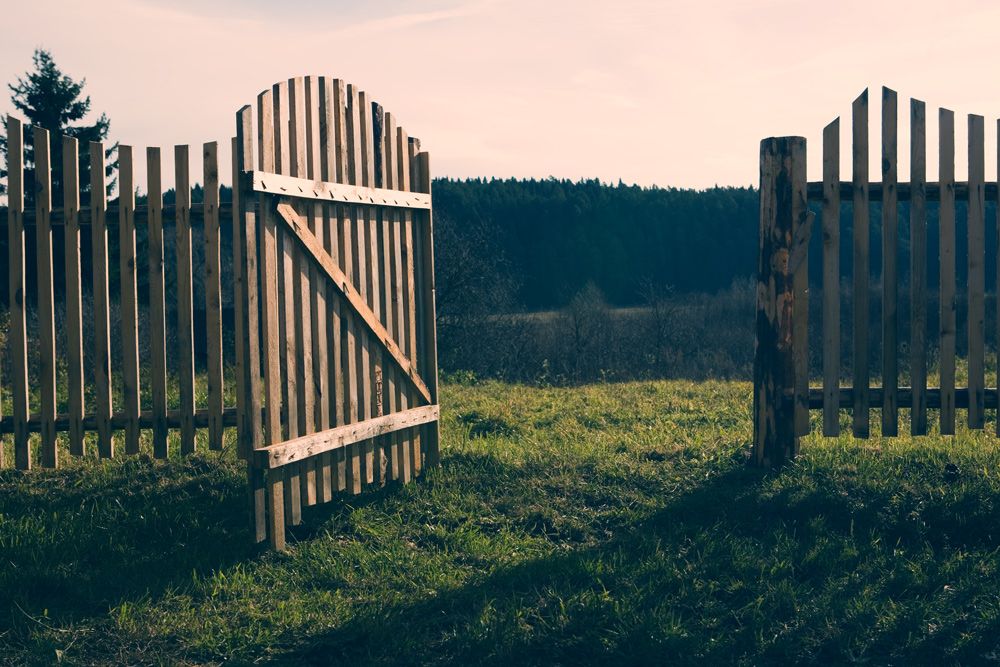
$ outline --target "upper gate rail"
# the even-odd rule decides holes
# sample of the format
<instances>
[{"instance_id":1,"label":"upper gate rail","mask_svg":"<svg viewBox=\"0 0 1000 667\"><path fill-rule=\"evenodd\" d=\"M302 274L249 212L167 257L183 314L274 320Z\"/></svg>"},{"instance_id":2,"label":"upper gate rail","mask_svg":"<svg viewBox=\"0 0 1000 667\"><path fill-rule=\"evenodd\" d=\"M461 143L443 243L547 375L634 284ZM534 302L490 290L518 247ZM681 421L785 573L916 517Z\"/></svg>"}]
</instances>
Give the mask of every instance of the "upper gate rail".
<instances>
[{"instance_id":1,"label":"upper gate rail","mask_svg":"<svg viewBox=\"0 0 1000 667\"><path fill-rule=\"evenodd\" d=\"M869 178L869 97L867 89L852 103L851 181L840 181L840 118L833 120L823 131L823 180L806 181L806 140L800 136L771 138L761 141L760 238L757 302L757 342L754 377L754 463L776 465L798 453L799 437L810 432L809 409L822 408L824 436L839 435L841 407L852 408L852 434L862 438L870 436L870 408L881 409L881 435L898 435L900 407L910 409L910 434L921 435L928 433L928 408L938 408L940 433L955 434L956 408L966 408L969 428L984 428L984 411L1000 403L998 388L985 388L985 269L987 253L999 254L997 248L986 249L986 203L999 201L998 181L985 182L984 118L968 114L968 180L955 181L955 112L941 107L938 112L938 182L927 182L927 130L925 102L912 98L909 107L910 181L899 182L897 92L883 87L881 98L881 181ZM808 253L796 253L796 247L808 242L811 202L821 205L822 275L821 301L822 387L809 387ZM851 202L851 387L841 387L841 278L841 202ZM956 203L967 205L966 319L968 386L956 387L956 338L959 330L956 254ZM933 295L928 288L928 202L937 202L938 218L939 326L932 333L928 315ZM881 290L880 334L873 341L881 347L881 367L873 374L869 341L870 295L873 286ZM872 202L881 204L881 275L873 282L869 245ZM900 241L900 201L908 202L909 250ZM909 295L900 295L900 257L909 262ZM928 387L928 358L938 358L939 387ZM899 386L902 343L911 387ZM909 317L901 323L899 303L908 297ZM880 386L872 386L872 375L882 378ZM997 288L990 300L1000 295L1000 273Z\"/></svg>"}]
</instances>

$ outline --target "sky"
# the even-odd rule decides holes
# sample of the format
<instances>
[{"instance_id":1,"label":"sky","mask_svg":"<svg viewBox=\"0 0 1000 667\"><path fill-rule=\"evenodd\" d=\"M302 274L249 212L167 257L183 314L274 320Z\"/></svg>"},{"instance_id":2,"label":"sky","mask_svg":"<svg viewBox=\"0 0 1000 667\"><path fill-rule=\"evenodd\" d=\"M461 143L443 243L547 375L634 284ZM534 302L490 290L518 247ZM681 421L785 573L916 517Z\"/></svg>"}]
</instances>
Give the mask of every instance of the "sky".
<instances>
[{"instance_id":1,"label":"sky","mask_svg":"<svg viewBox=\"0 0 1000 667\"><path fill-rule=\"evenodd\" d=\"M221 157L227 159L237 109L278 80L305 74L337 76L369 92L430 152L435 176L599 178L603 181L692 188L757 184L759 141L766 136L799 135L807 137L810 180L820 179L822 127L841 115L843 175L849 177L850 102L866 87L872 88L872 147L878 147L879 88L885 84L900 92L900 175L907 174L909 96L928 102L929 178L936 178L937 106L957 111L958 178L964 175L966 113L986 115L988 177L995 177L996 118L1000 111L997 40L1000 35L1000 4L994 0L801 2L790 0L371 0L364 2L337 0L104 0L78 1L34 0L5 6L4 39L0 41L0 82L10 82L30 68L32 50L46 47L66 74L86 80L94 111L109 114L112 139L139 148L219 140ZM872 150L872 174L879 174L877 150ZM169 149L163 173L172 174ZM0 113L13 108L4 98Z\"/></svg>"}]
</instances>

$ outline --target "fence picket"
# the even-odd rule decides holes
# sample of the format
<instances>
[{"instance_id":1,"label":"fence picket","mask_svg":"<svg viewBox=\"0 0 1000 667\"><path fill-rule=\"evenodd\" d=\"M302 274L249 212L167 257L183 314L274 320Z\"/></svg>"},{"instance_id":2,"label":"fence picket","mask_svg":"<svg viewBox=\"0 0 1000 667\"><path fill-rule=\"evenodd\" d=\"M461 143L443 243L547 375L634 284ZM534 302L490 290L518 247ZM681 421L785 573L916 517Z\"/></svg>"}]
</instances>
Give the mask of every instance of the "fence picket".
<instances>
[{"instance_id":1,"label":"fence picket","mask_svg":"<svg viewBox=\"0 0 1000 667\"><path fill-rule=\"evenodd\" d=\"M91 231L95 340L94 366L96 413L99 455L103 458L113 457L114 449L110 423L112 412L112 396L111 373L108 259L108 244L106 220L105 161L103 142L89 142L91 184L90 193Z\"/></svg>"},{"instance_id":2,"label":"fence picket","mask_svg":"<svg viewBox=\"0 0 1000 667\"><path fill-rule=\"evenodd\" d=\"M384 210L382 227L383 245L380 268L383 278L386 329L396 340L400 340L399 331L399 275L396 262L399 252L396 231L400 224L398 211ZM384 116L384 156L387 188L399 189L399 157L395 140L396 124L393 114L386 112ZM411 452L404 444L398 433L390 435L393 479L406 484L412 477ZM399 411L402 405L401 378L394 368L387 368L388 372L384 378L384 393L389 415Z\"/></svg>"},{"instance_id":3,"label":"fence picket","mask_svg":"<svg viewBox=\"0 0 1000 667\"><path fill-rule=\"evenodd\" d=\"M296 275L299 271L298 256L295 239L281 226L277 234L279 267L278 273L279 333L282 339L281 357L284 361L283 392L287 438L291 439L301 435L299 413L299 383L296 324L299 319L299 302ZM289 175L291 168L291 150L288 132L290 121L289 81L274 85L274 119L275 173ZM292 464L284 467L285 521L289 526L301 524L301 495L300 464ZM268 211L265 215L272 218L272 212Z\"/></svg>"},{"instance_id":4,"label":"fence picket","mask_svg":"<svg viewBox=\"0 0 1000 667\"><path fill-rule=\"evenodd\" d=\"M194 381L193 288L191 229L190 218L190 189L189 150L187 145L179 145L175 147L176 237L178 330L178 373L180 388L181 454L193 453L195 449L195 432L193 419L195 410Z\"/></svg>"},{"instance_id":5,"label":"fence picket","mask_svg":"<svg viewBox=\"0 0 1000 667\"><path fill-rule=\"evenodd\" d=\"M41 462L42 467L53 468L57 467L57 455L55 421L57 408L56 399L56 359L55 326L51 213L52 203L51 159L49 131L34 126L33 133L36 228L37 305L39 332L39 347L41 362L40 376Z\"/></svg>"},{"instance_id":6,"label":"fence picket","mask_svg":"<svg viewBox=\"0 0 1000 667\"><path fill-rule=\"evenodd\" d=\"M274 214L267 205L266 197L261 195L257 197L262 221L260 235L260 290L262 350L265 405L263 445L272 445L282 441L281 408L282 389L281 382L280 348L284 345L280 337L278 301L278 257L276 223ZM280 549L284 547L285 511L284 475L281 470L267 476L266 504L268 517L267 530L273 548ZM258 96L258 131L259 169L271 172L275 170L274 102L272 90L266 90ZM256 283L258 277L254 274L247 279ZM250 206L248 195L248 211Z\"/></svg>"},{"instance_id":7,"label":"fence picket","mask_svg":"<svg viewBox=\"0 0 1000 667\"><path fill-rule=\"evenodd\" d=\"M853 182L853 286L854 302L853 306L854 372L854 395L853 432L856 437L867 438L869 434L869 363L868 359L869 289L868 272L869 268L868 133L868 91L866 90L852 104L853 158L852 178Z\"/></svg>"},{"instance_id":8,"label":"fence picket","mask_svg":"<svg viewBox=\"0 0 1000 667\"><path fill-rule=\"evenodd\" d=\"M330 428L329 389L329 375L327 351L327 321L329 317L327 302L328 286L310 263L312 289L310 295L312 358L312 385L309 389L314 396L314 403L312 417L317 432ZM305 78L305 134L307 178L319 180L320 174L319 88L320 80L311 76ZM310 498L311 502L324 503L332 499L332 489L330 481L330 457L328 452L317 460L308 471L312 476L315 498ZM328 234L323 212L326 205L310 202L307 206L309 213L308 218L310 231L319 239L326 241Z\"/></svg>"},{"instance_id":9,"label":"fence picket","mask_svg":"<svg viewBox=\"0 0 1000 667\"><path fill-rule=\"evenodd\" d=\"M984 120L982 116L968 115L968 176L969 180L968 197L968 278L967 282L968 296L968 385L969 397L968 428L980 429L984 427L984 399L985 395L984 360L985 216L984 161Z\"/></svg>"},{"instance_id":10,"label":"fence picket","mask_svg":"<svg viewBox=\"0 0 1000 667\"><path fill-rule=\"evenodd\" d=\"M359 417L359 366L358 361L361 345L359 328L355 318L349 311L344 313L344 330L342 334L344 354L343 365L346 389L345 396L345 415L348 424L357 422ZM344 182L356 185L356 152L354 148L359 140L357 92L352 85L348 85L345 97L345 121L343 137ZM341 258L339 263L352 284L357 285L354 259L355 249L354 237L356 212L354 206L343 206L339 230ZM362 489L362 449L356 444L348 449L346 466L348 491L357 495Z\"/></svg>"},{"instance_id":11,"label":"fence picket","mask_svg":"<svg viewBox=\"0 0 1000 667\"><path fill-rule=\"evenodd\" d=\"M402 308L404 315L402 323L400 345L413 364L419 364L416 341L416 313L415 270L413 238L413 220L411 211L403 210L401 217L400 233L401 237L403 273L402 295L403 299ZM398 127L395 137L398 159L399 189L403 191L411 191L410 175L411 173L408 135L402 127ZM404 448L408 448L412 475L415 477L421 473L421 443L418 429L411 429L402 432ZM419 400L418 395L407 382L407 394L405 407L416 407Z\"/></svg>"},{"instance_id":12,"label":"fence picket","mask_svg":"<svg viewBox=\"0 0 1000 667\"><path fill-rule=\"evenodd\" d=\"M926 357L927 295L926 146L926 117L925 104L918 100L911 100L911 175L910 226L911 292L911 331L910 336L912 404L911 413L911 435L925 435L927 430L927 411L926 386L927 380Z\"/></svg>"},{"instance_id":13,"label":"fence picket","mask_svg":"<svg viewBox=\"0 0 1000 667\"><path fill-rule=\"evenodd\" d=\"M438 368L437 359L435 274L434 269L433 220L432 209L418 214L417 236L419 240L419 258L422 312L421 317L423 337L421 375L430 392L432 404L438 404ZM424 426L424 441L425 467L439 464L439 421ZM432 195L432 190L429 154L425 151L419 153L415 162L418 177L413 180L416 191ZM411 144L415 149L420 147L411 139Z\"/></svg>"},{"instance_id":14,"label":"fence picket","mask_svg":"<svg viewBox=\"0 0 1000 667\"><path fill-rule=\"evenodd\" d=\"M294 247L293 278L295 320L294 325L294 341L297 359L296 370L298 429L299 436L314 433L315 408L314 403L312 325L311 301L313 265L299 253L296 243ZM289 99L288 141L289 147L289 175L296 177L305 177L307 173L305 93L304 77L297 77L288 81ZM315 461L310 459L300 464L300 501L306 505L314 505L316 501L316 482Z\"/></svg>"},{"instance_id":15,"label":"fence picket","mask_svg":"<svg viewBox=\"0 0 1000 667\"><path fill-rule=\"evenodd\" d=\"M823 351L824 387L824 436L835 436L839 435L839 408L836 401L840 382L840 207L839 178L840 146L839 142L840 120L838 117L823 130L823 202L822 215L823 237Z\"/></svg>"},{"instance_id":16,"label":"fence picket","mask_svg":"<svg viewBox=\"0 0 1000 667\"><path fill-rule=\"evenodd\" d=\"M223 426L222 422L223 398L222 304L221 285L221 244L219 207L218 142L206 142L203 147L204 217L204 237L205 257L204 278L206 306L207 364L207 404L209 411L209 449L222 450Z\"/></svg>"},{"instance_id":17,"label":"fence picket","mask_svg":"<svg viewBox=\"0 0 1000 667\"><path fill-rule=\"evenodd\" d=\"M940 250L940 333L939 369L941 394L940 431L943 436L955 433L955 342L956 338L955 265L955 209L954 164L954 112L941 108L939 112L939 177L940 199L939 220Z\"/></svg>"},{"instance_id":18,"label":"fence picket","mask_svg":"<svg viewBox=\"0 0 1000 667\"><path fill-rule=\"evenodd\" d=\"M63 208L65 219L64 253L66 290L66 333L68 396L70 416L69 431L69 447L71 455L78 456L84 455L84 432L83 421L85 410L82 295L81 276L81 245L79 211L80 202L79 189L79 155L77 138L63 136L62 143Z\"/></svg>"},{"instance_id":19,"label":"fence picket","mask_svg":"<svg viewBox=\"0 0 1000 667\"><path fill-rule=\"evenodd\" d=\"M898 221L897 196L897 93L883 86L882 93L882 186L883 190L882 213L882 327L883 348L882 353L883 366L882 371L883 394L882 415L882 435L891 437L898 435L898 360L897 265L897 229Z\"/></svg>"},{"instance_id":20,"label":"fence picket","mask_svg":"<svg viewBox=\"0 0 1000 667\"><path fill-rule=\"evenodd\" d=\"M366 91L360 91L355 99L358 105L357 113L350 116L357 119L360 128L357 134L359 140L351 151L356 157L352 158L356 169L354 184L371 187L374 179L374 166L371 104ZM355 226L354 240L355 244L354 258L356 265L356 283L360 293L371 308L373 300L371 277L375 267L371 263L372 256L369 218L370 208L357 205L354 222ZM359 419L369 420L374 414L375 356L371 338L366 331L359 341ZM362 443L365 484L372 484L375 480L375 467L374 440L368 439ZM348 136L356 136L353 132Z\"/></svg>"},{"instance_id":21,"label":"fence picket","mask_svg":"<svg viewBox=\"0 0 1000 667\"><path fill-rule=\"evenodd\" d=\"M22 123L9 113L7 117L8 225L8 238L10 305L10 328L13 378L11 384L13 395L14 447L15 467L26 471L31 468L28 425L30 402L28 382L26 297L26 241L24 225L24 152Z\"/></svg>"},{"instance_id":22,"label":"fence picket","mask_svg":"<svg viewBox=\"0 0 1000 667\"><path fill-rule=\"evenodd\" d=\"M133 174L133 154L131 146L120 145L118 150L119 168L119 265L120 287L120 312L122 339L123 383L123 400L128 422L125 432L125 453L134 454L139 452L139 418L141 407L140 392L138 336L138 309L136 273L136 241L134 211L135 207L135 192Z\"/></svg>"},{"instance_id":23,"label":"fence picket","mask_svg":"<svg viewBox=\"0 0 1000 667\"><path fill-rule=\"evenodd\" d=\"M159 147L148 147L147 152L147 195L148 209L147 242L149 282L150 342L152 391L151 392L153 419L153 454L155 458L165 459L168 455L167 440L168 431L167 420L166 308L165 304L164 247L162 207L161 156Z\"/></svg>"}]
</instances>

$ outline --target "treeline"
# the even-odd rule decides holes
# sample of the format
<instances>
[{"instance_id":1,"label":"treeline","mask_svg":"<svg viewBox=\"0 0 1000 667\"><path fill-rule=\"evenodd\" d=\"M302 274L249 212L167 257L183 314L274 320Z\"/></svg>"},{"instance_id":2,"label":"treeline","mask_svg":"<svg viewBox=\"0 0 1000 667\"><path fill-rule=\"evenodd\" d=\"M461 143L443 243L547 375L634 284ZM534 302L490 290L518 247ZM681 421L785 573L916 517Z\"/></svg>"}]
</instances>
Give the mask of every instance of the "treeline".
<instances>
[{"instance_id":1,"label":"treeline","mask_svg":"<svg viewBox=\"0 0 1000 667\"><path fill-rule=\"evenodd\" d=\"M597 286L611 304L622 306L641 304L645 285L668 285L680 292L714 292L729 287L734 279L754 274L757 248L758 196L753 188L719 187L702 191L605 184L595 180L573 182L566 180L437 179L433 184L437 226L453 226L458 240L490 244L488 252L501 257L518 283L514 299L524 310L562 308L590 282Z\"/></svg>"}]
</instances>

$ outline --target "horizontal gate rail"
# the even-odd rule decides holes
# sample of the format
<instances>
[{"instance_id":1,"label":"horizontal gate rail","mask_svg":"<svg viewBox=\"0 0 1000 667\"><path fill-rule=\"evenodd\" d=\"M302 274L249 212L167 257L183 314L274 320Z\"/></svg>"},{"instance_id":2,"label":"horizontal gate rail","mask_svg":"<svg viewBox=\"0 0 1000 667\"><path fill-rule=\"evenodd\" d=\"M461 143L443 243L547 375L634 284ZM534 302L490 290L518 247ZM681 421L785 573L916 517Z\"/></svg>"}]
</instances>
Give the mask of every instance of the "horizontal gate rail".
<instances>
[{"instance_id":1,"label":"horizontal gate rail","mask_svg":"<svg viewBox=\"0 0 1000 667\"><path fill-rule=\"evenodd\" d=\"M355 204L424 210L431 209L431 196L423 193L350 185L306 179L258 171L245 173L248 188L259 193L318 200L325 202Z\"/></svg>"},{"instance_id":2,"label":"horizontal gate rail","mask_svg":"<svg viewBox=\"0 0 1000 667\"><path fill-rule=\"evenodd\" d=\"M344 425L258 449L254 454L258 467L273 469L320 454L362 442L369 439L393 433L436 421L439 417L439 405L426 405L370 419L365 421Z\"/></svg>"}]
</instances>

